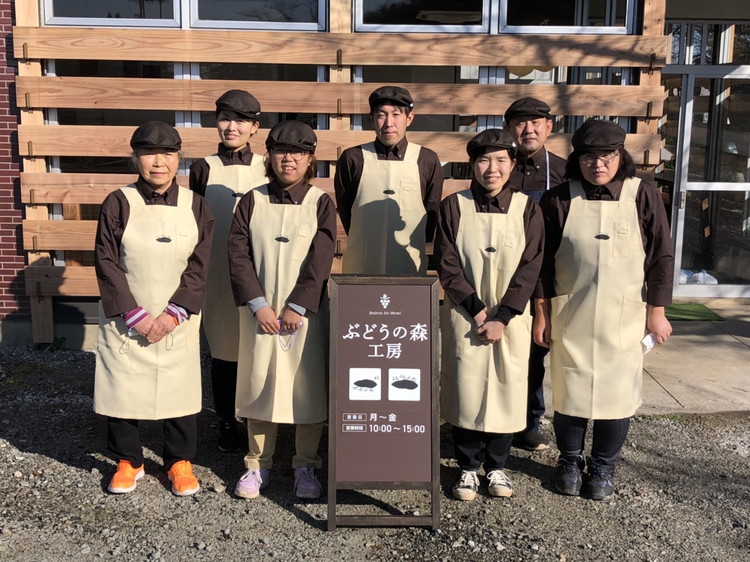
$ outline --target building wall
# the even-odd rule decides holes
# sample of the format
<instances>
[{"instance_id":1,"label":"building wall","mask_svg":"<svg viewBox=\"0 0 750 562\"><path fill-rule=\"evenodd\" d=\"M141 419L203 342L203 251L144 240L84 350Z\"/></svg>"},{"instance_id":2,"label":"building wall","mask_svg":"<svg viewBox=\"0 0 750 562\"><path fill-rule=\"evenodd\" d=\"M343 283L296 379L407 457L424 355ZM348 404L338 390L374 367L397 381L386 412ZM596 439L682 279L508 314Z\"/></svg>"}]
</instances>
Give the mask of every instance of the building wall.
<instances>
[{"instance_id":1,"label":"building wall","mask_svg":"<svg viewBox=\"0 0 750 562\"><path fill-rule=\"evenodd\" d=\"M0 65L0 320L29 320L29 299L25 296L22 274L25 262L24 254L21 249L21 224L23 213L18 196L18 189L20 162L16 145L18 118L18 109L15 102L15 77L17 69L17 61L13 58L11 34L14 16L13 3L9 0L0 0L0 30L3 40L0 50L2 54L2 61Z\"/></svg>"},{"instance_id":2,"label":"building wall","mask_svg":"<svg viewBox=\"0 0 750 562\"><path fill-rule=\"evenodd\" d=\"M669 43L663 35L664 0L636 0L642 7L643 25L629 34L519 31L499 32L497 14L484 36L459 30L449 34L401 32L389 25L380 30L352 31L353 0L329 0L328 32L300 33L294 30L232 29L231 34L221 29L174 29L126 27L92 28L77 20L75 25L41 25L39 0L15 0L16 30L5 46L19 58L17 77L10 95L25 108L16 117L19 135L10 139L21 158L24 175L15 193L18 216L23 212L28 287L14 286L23 301L13 308L16 318L32 320L34 342L47 343L66 337L65 345L75 346L72 336L60 334L63 304L97 299L98 291L92 265L94 213L106 193L132 180L132 175L112 165L129 154L127 140L138 122L133 112L173 112L166 119L189 116L190 126L181 127L186 154L201 155L215 151L216 134L211 122L214 99L229 87L250 89L262 100L264 115L313 116L319 133L318 161L333 166L343 148L370 141L372 133L358 127L367 110L368 83L394 82L408 86L420 105L409 139L431 147L453 170L444 187L444 195L466 186L464 145L478 127L499 126L503 110L516 99L527 95L544 98L562 119L548 143L549 150L565 156L570 150L569 139L576 122L594 114L622 119L629 130L628 149L645 171L658 165L661 145L655 117L661 115L663 96L659 68L666 63ZM501 63L511 59L501 53L511 54L515 68L555 70L545 79L512 78L497 80ZM312 78L285 71L284 66L313 67ZM333 181L329 174L315 183L331 193ZM51 263L48 252L64 252L64 265ZM271 122L264 123L256 139L260 150ZM18 228L11 250L25 246ZM191 63L189 75L183 67L175 73L174 62ZM280 74L266 77L269 60ZM23 264L23 252L12 274L14 279ZM56 75L44 75L43 65L54 67ZM339 231L342 251L346 243L342 227ZM352 78L359 70L364 86ZM237 72L238 48L243 72ZM10 314L0 308L0 322ZM573 83L566 80L567 73L575 74ZM135 109L133 99L144 100ZM284 81L296 82L292 89ZM173 76L174 80L153 80Z\"/></svg>"},{"instance_id":3,"label":"building wall","mask_svg":"<svg viewBox=\"0 0 750 562\"><path fill-rule=\"evenodd\" d=\"M727 20L732 22L750 18L750 2L733 0L713 0L711 3L704 0L667 0L666 7L666 18L671 19L698 20L714 21L717 20Z\"/></svg>"}]
</instances>

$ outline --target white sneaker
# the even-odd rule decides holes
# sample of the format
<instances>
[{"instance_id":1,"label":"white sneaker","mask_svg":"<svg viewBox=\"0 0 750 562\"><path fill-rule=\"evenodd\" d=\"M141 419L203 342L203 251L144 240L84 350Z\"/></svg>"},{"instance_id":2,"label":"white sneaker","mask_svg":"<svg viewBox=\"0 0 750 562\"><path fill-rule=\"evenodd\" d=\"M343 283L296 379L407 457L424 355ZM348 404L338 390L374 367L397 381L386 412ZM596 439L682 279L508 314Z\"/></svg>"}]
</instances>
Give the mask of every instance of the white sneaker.
<instances>
[{"instance_id":1,"label":"white sneaker","mask_svg":"<svg viewBox=\"0 0 750 562\"><path fill-rule=\"evenodd\" d=\"M479 485L479 479L476 471L472 471L462 470L461 474L454 484L452 490L453 496L457 499L464 501L470 501L475 499Z\"/></svg>"},{"instance_id":2,"label":"white sneaker","mask_svg":"<svg viewBox=\"0 0 750 562\"><path fill-rule=\"evenodd\" d=\"M487 474L488 481L488 491L491 496L498 497L511 497L513 492L511 480L509 478L502 470L497 469L492 471Z\"/></svg>"}]
</instances>

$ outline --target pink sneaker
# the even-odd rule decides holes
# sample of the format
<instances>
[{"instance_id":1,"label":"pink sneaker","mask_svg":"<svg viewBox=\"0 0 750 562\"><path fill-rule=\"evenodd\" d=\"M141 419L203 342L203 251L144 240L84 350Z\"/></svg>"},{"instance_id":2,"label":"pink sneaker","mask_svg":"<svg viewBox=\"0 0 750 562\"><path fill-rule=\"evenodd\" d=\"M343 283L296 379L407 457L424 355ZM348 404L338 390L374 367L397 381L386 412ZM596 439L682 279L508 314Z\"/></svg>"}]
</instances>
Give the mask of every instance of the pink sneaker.
<instances>
[{"instance_id":1,"label":"pink sneaker","mask_svg":"<svg viewBox=\"0 0 750 562\"><path fill-rule=\"evenodd\" d=\"M252 499L258 497L261 489L267 485L270 479L270 474L268 469L248 469L241 477L237 483L234 492L237 497L248 499Z\"/></svg>"}]
</instances>

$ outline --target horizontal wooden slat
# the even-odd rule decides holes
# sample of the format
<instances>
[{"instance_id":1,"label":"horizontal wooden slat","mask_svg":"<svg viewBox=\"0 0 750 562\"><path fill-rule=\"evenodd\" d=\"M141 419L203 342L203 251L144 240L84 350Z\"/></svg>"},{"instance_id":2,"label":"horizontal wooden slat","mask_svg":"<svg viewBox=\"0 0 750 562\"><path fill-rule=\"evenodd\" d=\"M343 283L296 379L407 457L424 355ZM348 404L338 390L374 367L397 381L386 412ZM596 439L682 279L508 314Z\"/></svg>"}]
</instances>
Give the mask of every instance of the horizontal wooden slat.
<instances>
[{"instance_id":1,"label":"horizontal wooden slat","mask_svg":"<svg viewBox=\"0 0 750 562\"><path fill-rule=\"evenodd\" d=\"M98 221L88 220L24 220L22 224L23 230L23 249L27 251L40 250L85 250L90 251L94 249L94 240Z\"/></svg>"},{"instance_id":2,"label":"horizontal wooden slat","mask_svg":"<svg viewBox=\"0 0 750 562\"><path fill-rule=\"evenodd\" d=\"M368 99L369 93L382 84L242 81L69 77L20 77L16 81L18 106L28 108L130 109L137 97L139 110L214 111L216 98L229 89L243 89L251 92L262 101L263 110L267 112L337 113L337 104L340 99L342 114L363 114L369 111ZM459 84L403 84L417 101L415 110L421 114L438 114L501 115L514 100L527 96L548 100L555 115L604 115L645 117L651 102L651 115L660 117L665 93L661 86L556 85L534 85L512 84L495 85Z\"/></svg>"},{"instance_id":3,"label":"horizontal wooden slat","mask_svg":"<svg viewBox=\"0 0 750 562\"><path fill-rule=\"evenodd\" d=\"M27 204L54 204L58 203L73 204L99 204L108 193L132 182L137 177L132 174L95 174L73 173L21 173L21 202ZM468 186L468 180L457 180L449 179L444 182L443 197ZM312 182L317 186L333 196L333 178L316 178ZM188 183L187 176L178 176L178 183L187 187Z\"/></svg>"},{"instance_id":4,"label":"horizontal wooden slat","mask_svg":"<svg viewBox=\"0 0 750 562\"><path fill-rule=\"evenodd\" d=\"M99 296L99 292L94 267L71 267L34 266L25 268L25 278L26 294L36 296Z\"/></svg>"},{"instance_id":5,"label":"horizontal wooden slat","mask_svg":"<svg viewBox=\"0 0 750 562\"><path fill-rule=\"evenodd\" d=\"M521 35L386 33L341 33L187 30L39 27L13 27L15 58L106 60L299 64L337 65L337 50L342 50L341 63L345 65L363 65L494 66L512 61L512 65L648 67L653 53L655 65L665 65L669 38L625 35Z\"/></svg>"},{"instance_id":6,"label":"horizontal wooden slat","mask_svg":"<svg viewBox=\"0 0 750 562\"><path fill-rule=\"evenodd\" d=\"M130 155L129 140L135 127L113 126L87 126L19 125L19 149L21 156L124 156ZM411 141L428 147L437 152L442 162L466 162L465 145L475 133L437 132L409 132L408 137ZM337 150L372 141L374 134L370 131L340 131L320 130L315 132L318 137L317 158L322 161L333 161L337 159ZM215 152L216 144L216 131L209 128L179 128L185 156L196 158ZM659 164L660 139L657 135L635 134L627 136L626 147L631 153L636 163L643 163L645 150L649 151L649 165ZM569 134L556 134L549 137L546 146L554 153L567 157L571 150ZM251 139L255 149L262 153L268 130L261 130Z\"/></svg>"}]
</instances>

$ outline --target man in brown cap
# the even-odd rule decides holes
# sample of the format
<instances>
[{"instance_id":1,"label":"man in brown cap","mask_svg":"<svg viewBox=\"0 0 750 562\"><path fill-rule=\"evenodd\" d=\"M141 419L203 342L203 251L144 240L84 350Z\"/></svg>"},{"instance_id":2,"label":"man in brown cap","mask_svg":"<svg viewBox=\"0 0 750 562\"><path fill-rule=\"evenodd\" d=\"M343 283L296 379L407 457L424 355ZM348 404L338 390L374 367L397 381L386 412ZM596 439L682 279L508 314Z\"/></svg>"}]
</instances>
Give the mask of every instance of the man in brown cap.
<instances>
[{"instance_id":1,"label":"man in brown cap","mask_svg":"<svg viewBox=\"0 0 750 562\"><path fill-rule=\"evenodd\" d=\"M511 174L510 181L530 197L538 202L544 192L563 182L566 162L563 158L547 151L544 145L552 129L551 109L547 103L532 97L526 97L517 100L509 106L504 115L506 128L518 143L518 156L516 165ZM529 377L528 383L527 424L525 430L516 434L514 438L514 446L534 451L548 449L547 439L539 432L539 422L545 411L543 381L545 373L544 360L549 350L532 342L528 371Z\"/></svg>"},{"instance_id":2,"label":"man in brown cap","mask_svg":"<svg viewBox=\"0 0 750 562\"><path fill-rule=\"evenodd\" d=\"M235 400L239 336L239 312L232 299L227 257L227 239L235 207L242 195L254 187L267 183L263 158L252 152L250 140L258 130L261 108L257 98L243 90L228 90L216 100L216 125L220 140L216 154L194 162L190 167L189 184L191 190L204 196L216 220L203 315L203 326L212 358L211 378L215 409L219 422L218 448L222 451L236 451L240 445L237 422L235 418Z\"/></svg>"},{"instance_id":3,"label":"man in brown cap","mask_svg":"<svg viewBox=\"0 0 750 562\"><path fill-rule=\"evenodd\" d=\"M427 268L425 245L433 238L443 182L443 172L437 154L426 148L407 141L406 130L414 118L412 97L406 89L396 86L385 86L375 90L369 97L370 121L376 135L374 142L350 148L343 152L337 164L334 185L338 211L344 228L348 235L348 245L343 257L343 272L376 275L424 275Z\"/></svg>"}]
</instances>

